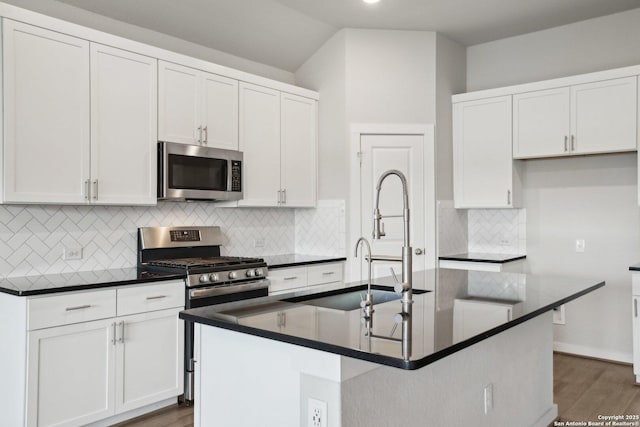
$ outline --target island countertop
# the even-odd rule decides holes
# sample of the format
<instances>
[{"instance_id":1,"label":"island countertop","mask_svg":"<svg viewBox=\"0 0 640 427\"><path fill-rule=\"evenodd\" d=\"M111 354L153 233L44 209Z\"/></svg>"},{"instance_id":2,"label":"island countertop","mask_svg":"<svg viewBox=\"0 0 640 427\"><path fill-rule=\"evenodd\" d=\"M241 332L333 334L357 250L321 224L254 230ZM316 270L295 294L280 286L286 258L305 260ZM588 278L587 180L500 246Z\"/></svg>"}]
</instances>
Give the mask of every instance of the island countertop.
<instances>
[{"instance_id":1,"label":"island countertop","mask_svg":"<svg viewBox=\"0 0 640 427\"><path fill-rule=\"evenodd\" d=\"M404 369L418 369L515 326L552 309L604 286L604 282L599 280L462 270L437 269L413 273L413 300L411 354L406 360L402 354L402 345L398 340L401 336L401 326L394 328L394 318L401 308L400 300L385 302L374 305L373 322L373 337L366 336L359 306L331 308L311 304L311 300L317 296L287 294L193 309L181 312L182 319L377 363ZM358 287L363 295L367 289L360 281L334 287L331 291L318 293L317 297L342 293L348 288ZM375 284L388 289L393 285L393 278L374 279Z\"/></svg>"}]
</instances>

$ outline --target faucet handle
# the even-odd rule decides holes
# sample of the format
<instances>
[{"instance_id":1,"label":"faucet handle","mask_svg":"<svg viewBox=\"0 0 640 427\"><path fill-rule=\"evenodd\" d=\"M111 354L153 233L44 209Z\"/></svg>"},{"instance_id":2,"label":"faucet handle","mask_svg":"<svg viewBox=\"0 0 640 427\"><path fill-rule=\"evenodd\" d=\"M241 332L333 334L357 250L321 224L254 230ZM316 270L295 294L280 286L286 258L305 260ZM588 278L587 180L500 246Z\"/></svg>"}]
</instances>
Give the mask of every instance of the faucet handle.
<instances>
[{"instance_id":1,"label":"faucet handle","mask_svg":"<svg viewBox=\"0 0 640 427\"><path fill-rule=\"evenodd\" d=\"M395 293L400 294L411 289L411 288L408 283L397 283L394 287L394 289Z\"/></svg>"}]
</instances>

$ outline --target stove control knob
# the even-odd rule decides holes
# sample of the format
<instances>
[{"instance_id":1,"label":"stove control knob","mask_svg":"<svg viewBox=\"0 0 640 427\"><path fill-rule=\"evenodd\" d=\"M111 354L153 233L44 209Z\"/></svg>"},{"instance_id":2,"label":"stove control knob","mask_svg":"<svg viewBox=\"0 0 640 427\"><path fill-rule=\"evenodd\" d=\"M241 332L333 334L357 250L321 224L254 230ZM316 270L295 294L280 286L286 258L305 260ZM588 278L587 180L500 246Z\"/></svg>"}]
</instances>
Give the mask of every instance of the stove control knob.
<instances>
[{"instance_id":1,"label":"stove control knob","mask_svg":"<svg viewBox=\"0 0 640 427\"><path fill-rule=\"evenodd\" d=\"M234 271L233 271L228 274L229 279L233 279L237 278L237 273Z\"/></svg>"},{"instance_id":2,"label":"stove control knob","mask_svg":"<svg viewBox=\"0 0 640 427\"><path fill-rule=\"evenodd\" d=\"M212 282L217 282L219 279L219 277L217 273L214 273L209 276L209 280Z\"/></svg>"},{"instance_id":3,"label":"stove control knob","mask_svg":"<svg viewBox=\"0 0 640 427\"><path fill-rule=\"evenodd\" d=\"M259 268L255 270L255 275L258 276L263 276L264 274L263 270L260 268Z\"/></svg>"},{"instance_id":4,"label":"stove control knob","mask_svg":"<svg viewBox=\"0 0 640 427\"><path fill-rule=\"evenodd\" d=\"M201 275L199 278L199 282L202 283L206 283L208 280L208 276L206 275Z\"/></svg>"},{"instance_id":5,"label":"stove control knob","mask_svg":"<svg viewBox=\"0 0 640 427\"><path fill-rule=\"evenodd\" d=\"M252 269L248 269L246 272L246 276L249 277L254 277L255 275L255 271Z\"/></svg>"}]
</instances>

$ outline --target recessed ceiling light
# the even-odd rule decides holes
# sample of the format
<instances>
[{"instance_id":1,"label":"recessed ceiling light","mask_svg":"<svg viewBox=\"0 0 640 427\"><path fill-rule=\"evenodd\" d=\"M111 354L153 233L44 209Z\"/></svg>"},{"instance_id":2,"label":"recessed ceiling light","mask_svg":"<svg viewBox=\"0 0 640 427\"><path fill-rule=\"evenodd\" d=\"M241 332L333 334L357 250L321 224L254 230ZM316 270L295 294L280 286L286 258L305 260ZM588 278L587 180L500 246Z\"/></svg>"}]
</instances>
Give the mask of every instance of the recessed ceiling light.
<instances>
[{"instance_id":1,"label":"recessed ceiling light","mask_svg":"<svg viewBox=\"0 0 640 427\"><path fill-rule=\"evenodd\" d=\"M364 2L370 4L378 3L381 0L361 0Z\"/></svg>"}]
</instances>

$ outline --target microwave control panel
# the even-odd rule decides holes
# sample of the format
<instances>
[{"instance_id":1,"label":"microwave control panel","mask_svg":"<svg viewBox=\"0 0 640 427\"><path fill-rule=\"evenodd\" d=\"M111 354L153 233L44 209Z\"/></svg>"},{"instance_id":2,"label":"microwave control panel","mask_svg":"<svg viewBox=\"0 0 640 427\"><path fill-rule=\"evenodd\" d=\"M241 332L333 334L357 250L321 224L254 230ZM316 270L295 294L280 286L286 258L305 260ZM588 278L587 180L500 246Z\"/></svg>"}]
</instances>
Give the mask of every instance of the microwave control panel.
<instances>
[{"instance_id":1,"label":"microwave control panel","mask_svg":"<svg viewBox=\"0 0 640 427\"><path fill-rule=\"evenodd\" d=\"M231 161L231 191L236 192L242 192L241 183L241 161L237 161L233 160L235 161Z\"/></svg>"}]
</instances>

